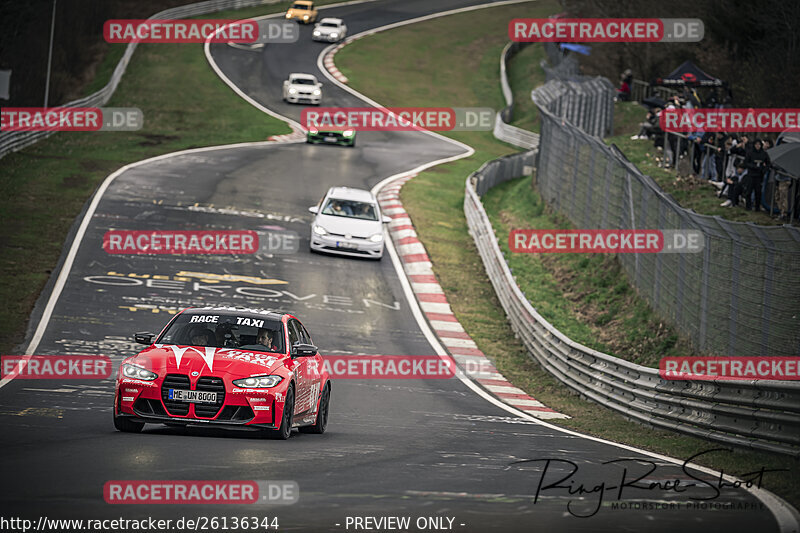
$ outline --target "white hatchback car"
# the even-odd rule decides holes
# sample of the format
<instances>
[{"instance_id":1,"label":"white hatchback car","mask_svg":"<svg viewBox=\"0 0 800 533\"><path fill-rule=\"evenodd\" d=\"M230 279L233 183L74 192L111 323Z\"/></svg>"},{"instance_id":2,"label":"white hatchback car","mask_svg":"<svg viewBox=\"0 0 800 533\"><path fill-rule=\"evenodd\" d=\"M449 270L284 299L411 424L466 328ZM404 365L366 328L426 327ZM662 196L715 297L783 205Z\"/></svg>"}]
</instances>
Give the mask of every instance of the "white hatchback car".
<instances>
[{"instance_id":1,"label":"white hatchback car","mask_svg":"<svg viewBox=\"0 0 800 533\"><path fill-rule=\"evenodd\" d=\"M341 40L346 36L347 28L342 19L336 18L325 18L316 24L312 34L312 39L316 41L337 42Z\"/></svg>"},{"instance_id":2,"label":"white hatchback car","mask_svg":"<svg viewBox=\"0 0 800 533\"><path fill-rule=\"evenodd\" d=\"M310 245L311 251L326 252L354 256L381 259L384 251L384 225L392 220L383 214L374 195L366 190L344 187L331 187L318 204L309 208L310 212L316 215L312 223Z\"/></svg>"},{"instance_id":3,"label":"white hatchback car","mask_svg":"<svg viewBox=\"0 0 800 533\"><path fill-rule=\"evenodd\" d=\"M292 103L309 103L315 105L319 105L322 97L322 84L318 82L315 76L309 74L297 73L291 73L288 79L283 82L283 100Z\"/></svg>"}]
</instances>

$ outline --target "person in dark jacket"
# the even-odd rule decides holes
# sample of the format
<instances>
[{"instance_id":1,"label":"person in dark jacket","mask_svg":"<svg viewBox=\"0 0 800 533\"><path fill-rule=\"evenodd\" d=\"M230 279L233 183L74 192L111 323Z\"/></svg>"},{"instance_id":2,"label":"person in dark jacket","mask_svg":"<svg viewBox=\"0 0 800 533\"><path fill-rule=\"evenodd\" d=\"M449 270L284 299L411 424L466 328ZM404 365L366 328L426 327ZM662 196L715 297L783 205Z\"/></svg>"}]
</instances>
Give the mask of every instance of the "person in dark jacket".
<instances>
[{"instance_id":1,"label":"person in dark jacket","mask_svg":"<svg viewBox=\"0 0 800 533\"><path fill-rule=\"evenodd\" d=\"M769 156L763 148L763 144L760 139L756 139L753 144L753 149L747 152L744 165L747 170L747 175L745 179L746 185L743 186L743 194L745 199L746 209L751 209L751 193L755 191L755 204L752 206L754 211L760 211L763 178L767 170L771 163Z\"/></svg>"},{"instance_id":2,"label":"person in dark jacket","mask_svg":"<svg viewBox=\"0 0 800 533\"><path fill-rule=\"evenodd\" d=\"M733 174L725 179L726 185L725 192L728 198L728 199L720 205L723 207L738 207L739 196L741 193L741 184L745 179L747 175L747 171L743 164L738 164Z\"/></svg>"}]
</instances>

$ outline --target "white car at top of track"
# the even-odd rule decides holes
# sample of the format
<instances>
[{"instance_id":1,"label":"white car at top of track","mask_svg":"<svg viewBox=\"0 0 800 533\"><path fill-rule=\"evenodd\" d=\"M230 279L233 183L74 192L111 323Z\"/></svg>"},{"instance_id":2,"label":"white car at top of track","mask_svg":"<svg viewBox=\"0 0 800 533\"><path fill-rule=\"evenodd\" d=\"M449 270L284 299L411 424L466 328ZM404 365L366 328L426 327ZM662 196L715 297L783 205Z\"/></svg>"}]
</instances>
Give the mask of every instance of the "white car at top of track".
<instances>
[{"instance_id":1,"label":"white car at top of track","mask_svg":"<svg viewBox=\"0 0 800 533\"><path fill-rule=\"evenodd\" d=\"M378 259L382 258L384 251L384 225L392 220L383 214L375 197L370 191L345 187L331 187L318 204L309 208L310 212L315 214L311 230L310 249L314 251Z\"/></svg>"},{"instance_id":2,"label":"white car at top of track","mask_svg":"<svg viewBox=\"0 0 800 533\"><path fill-rule=\"evenodd\" d=\"M312 39L316 41L337 42L343 39L347 33L347 27L342 19L336 18L325 18L316 24L312 33Z\"/></svg>"},{"instance_id":3,"label":"white car at top of track","mask_svg":"<svg viewBox=\"0 0 800 533\"><path fill-rule=\"evenodd\" d=\"M322 97L322 85L312 74L296 73L290 73L288 79L283 82L283 100L290 103L309 103L315 105L319 105Z\"/></svg>"}]
</instances>

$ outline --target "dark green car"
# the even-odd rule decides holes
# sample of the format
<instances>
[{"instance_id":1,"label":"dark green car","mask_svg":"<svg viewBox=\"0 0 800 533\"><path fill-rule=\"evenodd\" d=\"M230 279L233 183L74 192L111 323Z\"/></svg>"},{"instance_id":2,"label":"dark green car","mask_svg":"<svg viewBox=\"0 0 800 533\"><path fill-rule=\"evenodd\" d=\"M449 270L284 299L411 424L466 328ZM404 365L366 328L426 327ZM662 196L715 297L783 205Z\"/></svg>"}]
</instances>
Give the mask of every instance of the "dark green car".
<instances>
[{"instance_id":1,"label":"dark green car","mask_svg":"<svg viewBox=\"0 0 800 533\"><path fill-rule=\"evenodd\" d=\"M321 131L313 128L308 130L307 135L307 142L312 144L321 143L334 144L353 147L355 145L356 131L351 129L342 131L337 131L333 130L329 131Z\"/></svg>"}]
</instances>

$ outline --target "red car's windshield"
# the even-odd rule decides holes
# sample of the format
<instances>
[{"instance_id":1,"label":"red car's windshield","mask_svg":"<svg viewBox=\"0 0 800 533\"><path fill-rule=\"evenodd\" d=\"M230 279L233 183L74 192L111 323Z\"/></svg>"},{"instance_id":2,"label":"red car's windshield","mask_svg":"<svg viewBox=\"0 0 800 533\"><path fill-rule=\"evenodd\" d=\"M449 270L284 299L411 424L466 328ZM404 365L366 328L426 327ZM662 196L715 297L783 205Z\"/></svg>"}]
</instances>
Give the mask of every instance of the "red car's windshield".
<instances>
[{"instance_id":1,"label":"red car's windshield","mask_svg":"<svg viewBox=\"0 0 800 533\"><path fill-rule=\"evenodd\" d=\"M176 318L156 342L160 344L171 344L187 346L197 346L235 348L246 350L273 352L284 352L284 339L282 323L278 320L253 316L210 312L201 314L195 313L185 313Z\"/></svg>"}]
</instances>

